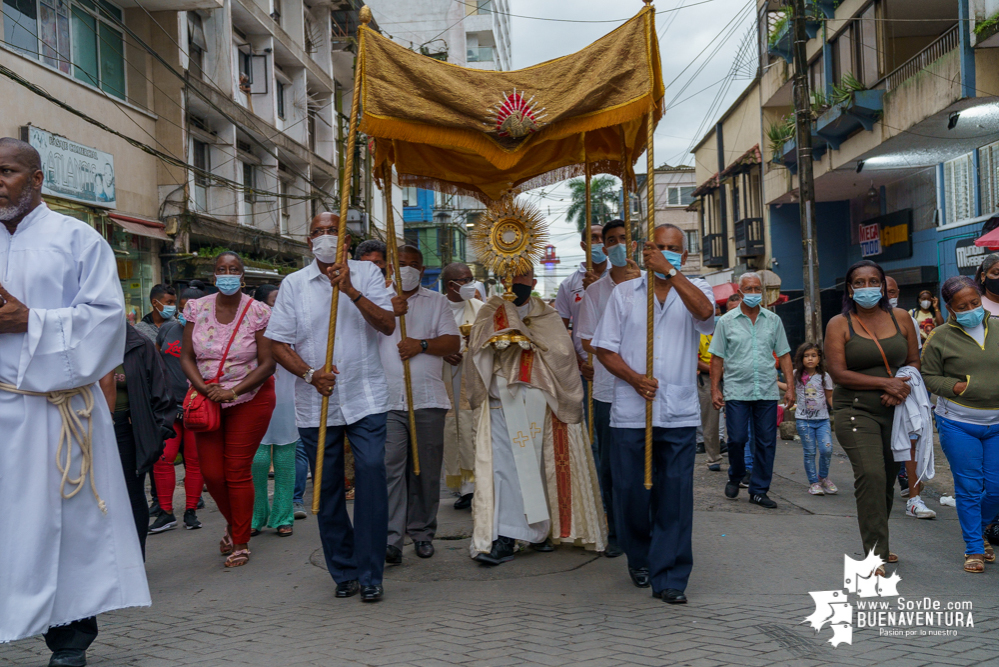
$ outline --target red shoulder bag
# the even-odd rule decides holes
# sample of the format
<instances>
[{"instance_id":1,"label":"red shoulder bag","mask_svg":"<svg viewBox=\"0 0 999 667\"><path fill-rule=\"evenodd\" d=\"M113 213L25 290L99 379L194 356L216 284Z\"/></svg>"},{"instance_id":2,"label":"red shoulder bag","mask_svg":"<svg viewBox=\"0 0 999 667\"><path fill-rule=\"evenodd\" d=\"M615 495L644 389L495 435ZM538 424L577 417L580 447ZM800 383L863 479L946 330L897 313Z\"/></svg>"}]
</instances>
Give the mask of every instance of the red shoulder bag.
<instances>
[{"instance_id":1,"label":"red shoulder bag","mask_svg":"<svg viewBox=\"0 0 999 667\"><path fill-rule=\"evenodd\" d=\"M220 404L210 400L204 395L200 393L192 386L188 391L183 404L183 418L185 429L194 432L209 432L219 429L221 425L221 408ZM223 372L224 364L242 321L254 301L250 299L238 319L220 362L216 376L211 380L206 380L206 384L214 384L218 382Z\"/></svg>"}]
</instances>

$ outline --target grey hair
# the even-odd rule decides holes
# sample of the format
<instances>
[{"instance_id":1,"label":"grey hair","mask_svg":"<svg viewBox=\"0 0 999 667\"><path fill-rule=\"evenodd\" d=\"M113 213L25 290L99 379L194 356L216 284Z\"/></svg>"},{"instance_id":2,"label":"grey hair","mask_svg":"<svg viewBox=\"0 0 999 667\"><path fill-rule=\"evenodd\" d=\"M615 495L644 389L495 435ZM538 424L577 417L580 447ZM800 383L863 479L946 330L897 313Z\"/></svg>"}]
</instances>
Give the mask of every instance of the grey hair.
<instances>
[{"instance_id":1,"label":"grey hair","mask_svg":"<svg viewBox=\"0 0 999 667\"><path fill-rule=\"evenodd\" d=\"M968 276L962 275L954 276L946 280L942 286L941 291L941 295L946 303L950 304L951 300L961 291L967 288L971 288L981 295L983 291L981 285Z\"/></svg>"},{"instance_id":2,"label":"grey hair","mask_svg":"<svg viewBox=\"0 0 999 667\"><path fill-rule=\"evenodd\" d=\"M687 250L687 238L684 230L674 224L670 223L662 223L657 225L656 225L655 229L671 229L680 232L682 240L682 250L685 251Z\"/></svg>"},{"instance_id":3,"label":"grey hair","mask_svg":"<svg viewBox=\"0 0 999 667\"><path fill-rule=\"evenodd\" d=\"M987 273L991 268L999 262L999 253L992 253L983 258L983 259L975 274L974 281L980 285L984 285L984 281Z\"/></svg>"},{"instance_id":4,"label":"grey hair","mask_svg":"<svg viewBox=\"0 0 999 667\"><path fill-rule=\"evenodd\" d=\"M368 239L359 244L355 251L355 258L359 259L373 252L377 252L381 253L384 259L387 259L387 247L385 243L376 239Z\"/></svg>"},{"instance_id":5,"label":"grey hair","mask_svg":"<svg viewBox=\"0 0 999 667\"><path fill-rule=\"evenodd\" d=\"M762 278L759 273L753 271L749 271L740 275L739 280L739 286L741 290L743 280L747 277L754 277L760 282L761 288L763 285Z\"/></svg>"}]
</instances>

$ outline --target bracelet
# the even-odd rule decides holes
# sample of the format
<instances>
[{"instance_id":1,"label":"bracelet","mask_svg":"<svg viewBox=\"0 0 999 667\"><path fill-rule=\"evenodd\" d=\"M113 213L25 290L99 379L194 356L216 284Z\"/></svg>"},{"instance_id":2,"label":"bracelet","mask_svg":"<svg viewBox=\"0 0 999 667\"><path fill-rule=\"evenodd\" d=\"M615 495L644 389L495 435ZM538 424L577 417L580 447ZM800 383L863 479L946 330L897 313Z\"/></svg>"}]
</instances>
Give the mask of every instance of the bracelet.
<instances>
[{"instance_id":1,"label":"bracelet","mask_svg":"<svg viewBox=\"0 0 999 667\"><path fill-rule=\"evenodd\" d=\"M364 295L361 293L359 293L357 297L351 300L351 302L356 304Z\"/></svg>"}]
</instances>

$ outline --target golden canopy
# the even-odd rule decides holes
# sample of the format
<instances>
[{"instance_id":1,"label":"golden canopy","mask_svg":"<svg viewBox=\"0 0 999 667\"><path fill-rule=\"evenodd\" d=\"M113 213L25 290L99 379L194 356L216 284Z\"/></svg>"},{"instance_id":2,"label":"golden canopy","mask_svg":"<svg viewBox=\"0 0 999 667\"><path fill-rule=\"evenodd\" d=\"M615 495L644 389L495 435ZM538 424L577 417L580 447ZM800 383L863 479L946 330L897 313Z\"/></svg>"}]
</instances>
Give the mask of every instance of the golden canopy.
<instances>
[{"instance_id":1,"label":"golden canopy","mask_svg":"<svg viewBox=\"0 0 999 667\"><path fill-rule=\"evenodd\" d=\"M648 111L653 108L656 122L661 117L664 89L652 7L646 6L632 19L579 52L525 69L505 72L476 70L446 63L413 52L362 26L358 56L362 109L360 131L375 139L375 174L384 163L395 166L402 184L473 195L485 201L497 200L510 190L525 190L580 175L587 161L593 171L634 179L631 167L646 148Z\"/></svg>"}]
</instances>

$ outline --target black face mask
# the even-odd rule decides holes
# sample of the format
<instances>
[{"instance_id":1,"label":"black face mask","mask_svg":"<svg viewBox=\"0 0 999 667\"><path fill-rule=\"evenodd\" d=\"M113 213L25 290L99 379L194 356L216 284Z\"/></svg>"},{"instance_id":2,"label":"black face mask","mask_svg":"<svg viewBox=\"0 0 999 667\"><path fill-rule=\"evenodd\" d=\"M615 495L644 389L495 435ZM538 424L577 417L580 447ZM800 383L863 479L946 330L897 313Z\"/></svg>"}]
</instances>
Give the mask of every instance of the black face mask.
<instances>
[{"instance_id":1,"label":"black face mask","mask_svg":"<svg viewBox=\"0 0 999 667\"><path fill-rule=\"evenodd\" d=\"M984 285L987 291L993 294L999 295L999 278L985 278Z\"/></svg>"},{"instance_id":2,"label":"black face mask","mask_svg":"<svg viewBox=\"0 0 999 667\"><path fill-rule=\"evenodd\" d=\"M515 294L516 298L513 302L515 306L523 306L529 299L533 290L531 285L515 283L512 286L512 292Z\"/></svg>"}]
</instances>

